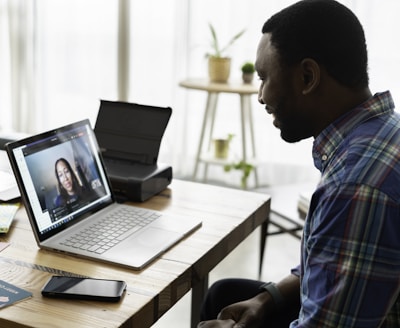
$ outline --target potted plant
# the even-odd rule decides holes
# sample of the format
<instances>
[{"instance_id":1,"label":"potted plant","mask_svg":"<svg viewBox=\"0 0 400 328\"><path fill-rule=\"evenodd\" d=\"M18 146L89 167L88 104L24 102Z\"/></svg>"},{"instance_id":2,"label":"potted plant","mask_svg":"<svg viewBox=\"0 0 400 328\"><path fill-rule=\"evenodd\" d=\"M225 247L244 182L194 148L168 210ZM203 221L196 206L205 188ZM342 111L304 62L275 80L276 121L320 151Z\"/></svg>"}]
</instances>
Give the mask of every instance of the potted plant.
<instances>
[{"instance_id":1,"label":"potted plant","mask_svg":"<svg viewBox=\"0 0 400 328\"><path fill-rule=\"evenodd\" d=\"M255 70L255 67L253 63L251 62L247 62L243 64L241 68L242 74L242 78L244 83L251 83L253 79Z\"/></svg>"},{"instance_id":2,"label":"potted plant","mask_svg":"<svg viewBox=\"0 0 400 328\"><path fill-rule=\"evenodd\" d=\"M227 172L231 171L233 169L242 171L241 184L242 188L245 189L247 188L247 180L254 167L253 165L242 160L238 161L240 162L228 164L224 166L224 171Z\"/></svg>"},{"instance_id":3,"label":"potted plant","mask_svg":"<svg viewBox=\"0 0 400 328\"><path fill-rule=\"evenodd\" d=\"M230 142L231 142L234 136L234 134L228 134L227 138L223 139L222 138L213 140L214 144L214 157L218 159L224 159L228 158Z\"/></svg>"},{"instance_id":4,"label":"potted plant","mask_svg":"<svg viewBox=\"0 0 400 328\"><path fill-rule=\"evenodd\" d=\"M212 24L209 23L209 26L211 34L211 43L212 53L207 53L208 61L208 65L209 77L212 82L216 82L223 83L227 82L230 74L230 67L231 61L230 57L226 56L225 53L234 43L238 39L242 36L245 30L243 30L234 35L225 46L220 46L219 40L216 33L215 29Z\"/></svg>"}]
</instances>

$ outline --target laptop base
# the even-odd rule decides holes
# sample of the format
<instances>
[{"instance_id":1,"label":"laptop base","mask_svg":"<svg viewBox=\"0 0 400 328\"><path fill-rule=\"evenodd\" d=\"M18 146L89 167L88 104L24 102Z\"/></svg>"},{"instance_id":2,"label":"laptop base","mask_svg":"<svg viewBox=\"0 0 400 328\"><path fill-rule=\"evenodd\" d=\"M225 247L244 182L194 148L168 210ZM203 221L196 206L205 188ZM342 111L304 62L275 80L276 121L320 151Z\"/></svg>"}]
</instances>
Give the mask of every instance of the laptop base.
<instances>
[{"instance_id":1,"label":"laptop base","mask_svg":"<svg viewBox=\"0 0 400 328\"><path fill-rule=\"evenodd\" d=\"M118 202L133 201L143 202L164 190L171 183L173 176L172 167L168 165L160 163L153 165L145 165L137 163L133 163L129 166L124 163L107 158L105 158L105 162L106 170L111 182L112 188Z\"/></svg>"}]
</instances>

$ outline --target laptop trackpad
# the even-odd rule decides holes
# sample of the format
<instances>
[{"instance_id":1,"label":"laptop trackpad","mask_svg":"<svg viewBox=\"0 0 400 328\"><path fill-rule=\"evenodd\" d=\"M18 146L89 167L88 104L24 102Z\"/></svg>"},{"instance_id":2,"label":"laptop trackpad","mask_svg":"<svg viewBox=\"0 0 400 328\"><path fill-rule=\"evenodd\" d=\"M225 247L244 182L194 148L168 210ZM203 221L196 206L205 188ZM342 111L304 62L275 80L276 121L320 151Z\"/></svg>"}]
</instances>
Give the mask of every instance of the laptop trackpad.
<instances>
[{"instance_id":1,"label":"laptop trackpad","mask_svg":"<svg viewBox=\"0 0 400 328\"><path fill-rule=\"evenodd\" d=\"M143 230L137 233L131 241L130 244L135 247L137 245L140 247L144 247L161 249L166 248L175 240L177 239L179 235L177 232L169 231L152 227Z\"/></svg>"},{"instance_id":2,"label":"laptop trackpad","mask_svg":"<svg viewBox=\"0 0 400 328\"><path fill-rule=\"evenodd\" d=\"M151 261L160 255L166 250L173 245L180 239L181 235L175 232L164 230L153 227L149 227L132 235L115 247L103 254L104 257L114 262L116 261L137 269L141 269Z\"/></svg>"},{"instance_id":3,"label":"laptop trackpad","mask_svg":"<svg viewBox=\"0 0 400 328\"><path fill-rule=\"evenodd\" d=\"M122 242L117 246L106 253L108 254L115 251L124 253L128 253L135 257L139 255L144 256L148 256L148 254L154 251L162 251L166 249L176 242L179 238L180 234L176 232L170 231L165 230L153 227L148 227L143 230L136 233L132 235Z\"/></svg>"}]
</instances>

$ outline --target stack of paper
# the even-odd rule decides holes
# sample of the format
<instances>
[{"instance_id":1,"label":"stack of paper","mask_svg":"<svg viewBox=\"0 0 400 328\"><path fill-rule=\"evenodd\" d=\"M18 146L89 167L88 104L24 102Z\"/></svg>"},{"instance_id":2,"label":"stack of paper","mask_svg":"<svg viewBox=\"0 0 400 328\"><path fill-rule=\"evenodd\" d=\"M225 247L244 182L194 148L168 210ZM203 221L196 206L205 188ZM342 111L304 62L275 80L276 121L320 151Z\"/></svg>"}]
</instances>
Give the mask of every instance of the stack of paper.
<instances>
[{"instance_id":1,"label":"stack of paper","mask_svg":"<svg viewBox=\"0 0 400 328\"><path fill-rule=\"evenodd\" d=\"M19 203L0 203L0 233L6 233L8 232L14 217L19 207Z\"/></svg>"}]
</instances>

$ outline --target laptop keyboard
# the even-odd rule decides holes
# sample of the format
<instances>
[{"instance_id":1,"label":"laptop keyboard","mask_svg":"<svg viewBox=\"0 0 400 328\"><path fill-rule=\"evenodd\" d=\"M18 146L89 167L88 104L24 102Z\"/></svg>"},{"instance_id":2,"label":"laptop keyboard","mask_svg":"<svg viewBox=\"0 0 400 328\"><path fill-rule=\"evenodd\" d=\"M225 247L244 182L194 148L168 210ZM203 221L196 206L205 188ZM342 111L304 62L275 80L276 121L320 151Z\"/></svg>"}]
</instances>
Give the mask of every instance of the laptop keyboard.
<instances>
[{"instance_id":1,"label":"laptop keyboard","mask_svg":"<svg viewBox=\"0 0 400 328\"><path fill-rule=\"evenodd\" d=\"M162 214L144 209L132 207L121 207L108 215L91 226L70 237L61 243L63 245L88 251L94 253L101 254L110 249L122 241L134 232L135 232L147 225L151 222L158 218Z\"/></svg>"}]
</instances>

